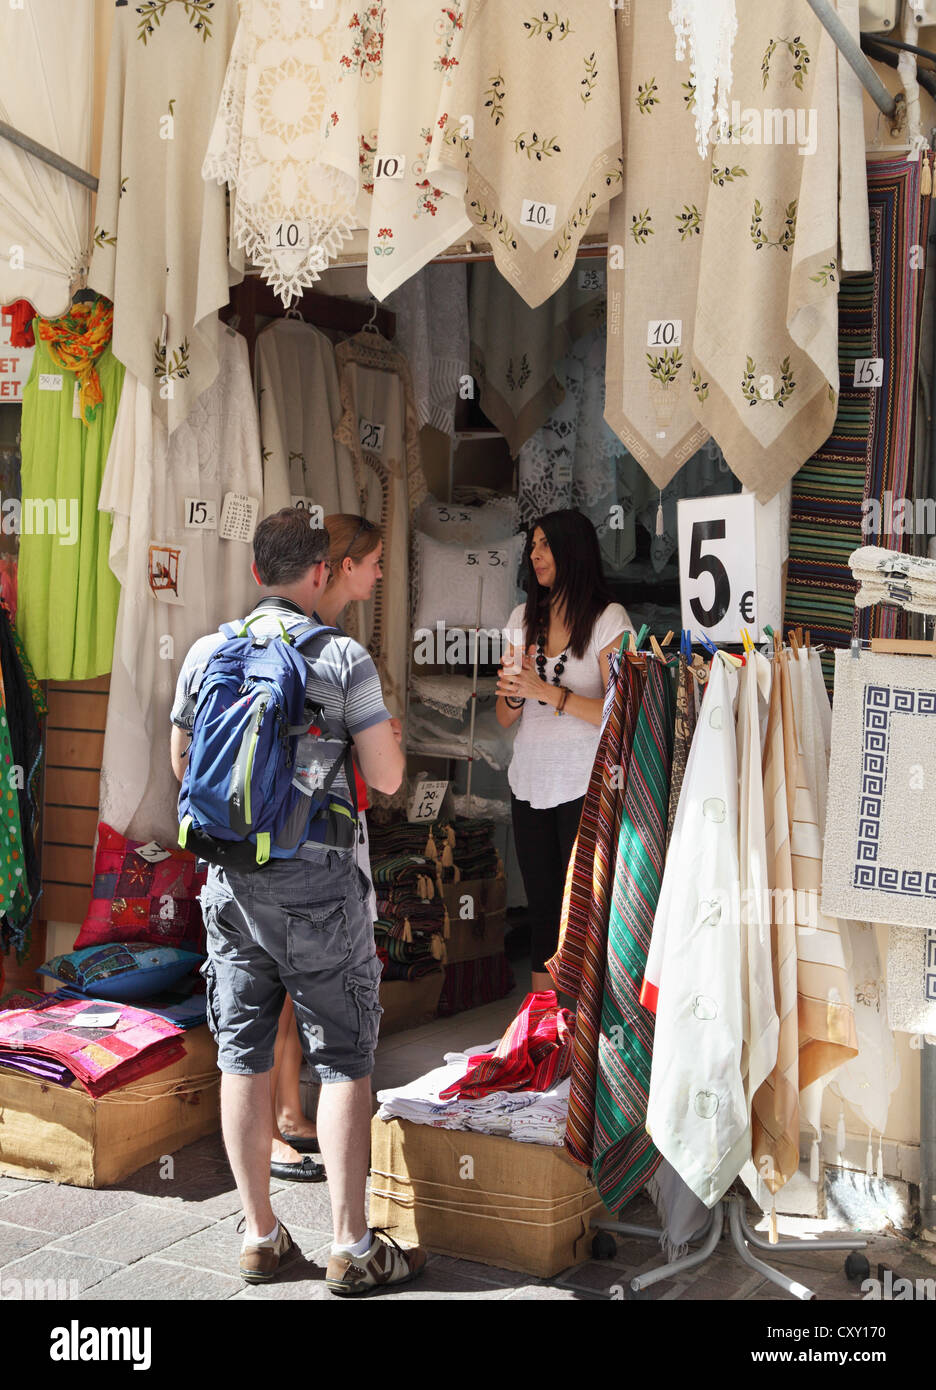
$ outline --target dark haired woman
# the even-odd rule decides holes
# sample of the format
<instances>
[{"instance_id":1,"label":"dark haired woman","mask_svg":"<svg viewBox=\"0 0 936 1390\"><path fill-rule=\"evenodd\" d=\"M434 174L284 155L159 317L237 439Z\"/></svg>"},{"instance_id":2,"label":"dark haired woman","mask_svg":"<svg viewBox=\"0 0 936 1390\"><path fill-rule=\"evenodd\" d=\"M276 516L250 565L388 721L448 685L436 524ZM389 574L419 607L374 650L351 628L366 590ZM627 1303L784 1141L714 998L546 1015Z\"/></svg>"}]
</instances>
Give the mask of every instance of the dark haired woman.
<instances>
[{"instance_id":1,"label":"dark haired woman","mask_svg":"<svg viewBox=\"0 0 936 1390\"><path fill-rule=\"evenodd\" d=\"M531 990L540 991L554 987L544 965L557 949L565 877L599 740L608 670L607 654L617 650L631 623L624 608L615 602L602 574L598 539L592 523L579 511L569 509L546 514L533 526L529 545L527 601L512 612L505 634L507 645L498 681L497 717L503 728L519 722L508 773L516 851L525 886L531 923L532 969Z\"/></svg>"}]
</instances>

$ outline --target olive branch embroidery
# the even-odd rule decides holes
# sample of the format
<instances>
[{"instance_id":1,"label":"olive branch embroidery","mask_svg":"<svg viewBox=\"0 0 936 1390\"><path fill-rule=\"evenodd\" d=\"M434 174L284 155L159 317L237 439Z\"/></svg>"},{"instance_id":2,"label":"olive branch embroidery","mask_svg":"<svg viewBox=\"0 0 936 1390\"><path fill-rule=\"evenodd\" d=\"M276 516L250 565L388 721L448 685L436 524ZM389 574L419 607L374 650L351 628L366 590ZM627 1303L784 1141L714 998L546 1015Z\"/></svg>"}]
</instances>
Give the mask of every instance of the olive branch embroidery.
<instances>
[{"instance_id":1,"label":"olive branch embroidery","mask_svg":"<svg viewBox=\"0 0 936 1390\"><path fill-rule=\"evenodd\" d=\"M116 246L117 242L116 234L109 234L103 229L95 227L93 238L94 244L100 248L106 245Z\"/></svg>"},{"instance_id":2,"label":"olive branch embroidery","mask_svg":"<svg viewBox=\"0 0 936 1390\"><path fill-rule=\"evenodd\" d=\"M544 156L549 157L561 152L561 148L556 142L556 137L540 137L535 131L531 133L522 130L514 139L514 147L516 152L526 152L528 159L534 157L540 162Z\"/></svg>"},{"instance_id":3,"label":"olive branch embroidery","mask_svg":"<svg viewBox=\"0 0 936 1390\"><path fill-rule=\"evenodd\" d=\"M560 20L556 11L551 20L547 11L543 11L540 18L534 17L522 24L527 31L528 37L544 35L548 41L552 41L554 34L558 35L559 41L563 41L573 31L569 19Z\"/></svg>"},{"instance_id":4,"label":"olive branch embroidery","mask_svg":"<svg viewBox=\"0 0 936 1390\"><path fill-rule=\"evenodd\" d=\"M763 206L759 200L754 200L750 232L751 238L757 251L772 246L787 252L793 247L795 240L798 200L794 199L786 206L783 229L778 239L772 241L763 227Z\"/></svg>"},{"instance_id":5,"label":"olive branch embroidery","mask_svg":"<svg viewBox=\"0 0 936 1390\"><path fill-rule=\"evenodd\" d=\"M572 245L572 237L571 233L586 225L591 215L592 206L598 195L596 191L591 191L586 198L584 206L579 206L576 211L566 221L559 235L558 241L553 253L555 259L566 253Z\"/></svg>"},{"instance_id":6,"label":"olive branch embroidery","mask_svg":"<svg viewBox=\"0 0 936 1390\"><path fill-rule=\"evenodd\" d=\"M676 378L683 365L681 350L675 346L672 351L664 350L663 354L654 356L649 353L645 354L650 370L650 375L666 389Z\"/></svg>"},{"instance_id":7,"label":"olive branch embroidery","mask_svg":"<svg viewBox=\"0 0 936 1390\"><path fill-rule=\"evenodd\" d=\"M504 117L503 101L506 95L503 77L499 74L490 80L490 85L484 94L488 98L484 103L484 107L489 109L489 113L496 127Z\"/></svg>"},{"instance_id":8,"label":"olive branch embroidery","mask_svg":"<svg viewBox=\"0 0 936 1390\"><path fill-rule=\"evenodd\" d=\"M695 205L684 205L682 213L676 215L676 222L682 242L691 237L693 233L697 235L701 234L701 214Z\"/></svg>"},{"instance_id":9,"label":"olive branch embroidery","mask_svg":"<svg viewBox=\"0 0 936 1390\"><path fill-rule=\"evenodd\" d=\"M704 380L699 372L693 369L691 373L692 388L701 404L709 397L709 382Z\"/></svg>"},{"instance_id":10,"label":"olive branch embroidery","mask_svg":"<svg viewBox=\"0 0 936 1390\"><path fill-rule=\"evenodd\" d=\"M785 357L780 365L781 377L781 387L771 395L762 394L757 385L758 370L754 359L749 356L746 359L746 368L742 376L741 389L750 407L762 403L773 403L782 409L797 387L789 357Z\"/></svg>"},{"instance_id":11,"label":"olive branch embroidery","mask_svg":"<svg viewBox=\"0 0 936 1390\"><path fill-rule=\"evenodd\" d=\"M638 86L635 100L641 114L648 114L655 105L660 103L657 94L659 89L654 77L647 82Z\"/></svg>"},{"instance_id":12,"label":"olive branch embroidery","mask_svg":"<svg viewBox=\"0 0 936 1390\"><path fill-rule=\"evenodd\" d=\"M517 250L517 242L504 215L494 209L489 210L476 199L470 202L469 206L477 215L478 223L491 228L505 247L512 250Z\"/></svg>"},{"instance_id":13,"label":"olive branch embroidery","mask_svg":"<svg viewBox=\"0 0 936 1390\"><path fill-rule=\"evenodd\" d=\"M803 91L806 72L811 60L810 55L800 36L796 36L792 39L777 38L770 41L764 55L761 66L763 88L766 89L770 78L771 61L779 45L783 45L788 51L793 63L793 82L799 91Z\"/></svg>"},{"instance_id":14,"label":"olive branch embroidery","mask_svg":"<svg viewBox=\"0 0 936 1390\"><path fill-rule=\"evenodd\" d=\"M189 22L196 32L200 32L204 43L211 35L211 19L210 12L214 6L214 0L148 0L143 4L137 7L136 11L141 18L138 24L137 38L145 45L160 25L169 5L175 3L182 3Z\"/></svg>"},{"instance_id":15,"label":"olive branch embroidery","mask_svg":"<svg viewBox=\"0 0 936 1390\"><path fill-rule=\"evenodd\" d=\"M154 344L154 375L165 381L187 378L190 374L189 361L189 343L186 337L171 357L167 359L167 347L157 339Z\"/></svg>"},{"instance_id":16,"label":"olive branch embroidery","mask_svg":"<svg viewBox=\"0 0 936 1390\"><path fill-rule=\"evenodd\" d=\"M835 260L833 260L822 266L817 273L809 277L811 281L819 284L823 287L827 287L831 283L835 283L835 272L837 268Z\"/></svg>"},{"instance_id":17,"label":"olive branch embroidery","mask_svg":"<svg viewBox=\"0 0 936 1390\"><path fill-rule=\"evenodd\" d=\"M585 106L591 101L594 88L597 83L597 66L596 53L594 52L584 59L585 75L580 84L585 90L579 93Z\"/></svg>"},{"instance_id":18,"label":"olive branch embroidery","mask_svg":"<svg viewBox=\"0 0 936 1390\"><path fill-rule=\"evenodd\" d=\"M650 225L652 221L651 210L647 209L641 212L633 214L632 219L631 233L636 243L641 245L645 244L648 237L655 234L654 228Z\"/></svg>"}]
</instances>

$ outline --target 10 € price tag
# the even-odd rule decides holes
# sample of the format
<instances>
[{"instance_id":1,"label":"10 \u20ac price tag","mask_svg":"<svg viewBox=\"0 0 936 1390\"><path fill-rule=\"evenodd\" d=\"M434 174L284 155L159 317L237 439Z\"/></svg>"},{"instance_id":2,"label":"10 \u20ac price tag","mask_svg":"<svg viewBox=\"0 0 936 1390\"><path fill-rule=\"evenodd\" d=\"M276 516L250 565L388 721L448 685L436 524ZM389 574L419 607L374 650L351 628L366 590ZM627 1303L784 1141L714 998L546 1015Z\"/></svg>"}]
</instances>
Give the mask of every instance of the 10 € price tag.
<instances>
[{"instance_id":1,"label":"10 \u20ac price tag","mask_svg":"<svg viewBox=\"0 0 936 1390\"><path fill-rule=\"evenodd\" d=\"M534 200L524 199L522 203L521 218L522 225L544 230L553 230L555 226L555 219L558 205L538 202Z\"/></svg>"},{"instance_id":2,"label":"10 \u20ac price tag","mask_svg":"<svg viewBox=\"0 0 936 1390\"><path fill-rule=\"evenodd\" d=\"M756 548L756 499L752 493L708 498L679 500L677 508L678 522L679 568L682 626L715 642L740 643L742 627L748 628L753 638L758 632L758 582Z\"/></svg>"},{"instance_id":3,"label":"10 \u20ac price tag","mask_svg":"<svg viewBox=\"0 0 936 1390\"><path fill-rule=\"evenodd\" d=\"M433 781L425 780L418 783L409 803L407 817L409 822L432 821L437 819L441 809L443 800L449 784L448 780Z\"/></svg>"}]
</instances>

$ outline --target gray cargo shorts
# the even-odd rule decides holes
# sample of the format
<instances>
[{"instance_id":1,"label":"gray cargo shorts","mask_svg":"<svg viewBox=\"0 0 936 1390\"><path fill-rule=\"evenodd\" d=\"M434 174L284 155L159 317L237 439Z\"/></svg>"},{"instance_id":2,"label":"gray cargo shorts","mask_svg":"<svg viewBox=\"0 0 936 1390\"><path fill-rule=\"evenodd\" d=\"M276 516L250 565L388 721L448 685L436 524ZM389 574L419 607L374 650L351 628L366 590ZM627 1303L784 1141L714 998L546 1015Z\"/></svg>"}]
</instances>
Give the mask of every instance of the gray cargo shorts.
<instances>
[{"instance_id":1,"label":"gray cargo shorts","mask_svg":"<svg viewBox=\"0 0 936 1390\"><path fill-rule=\"evenodd\" d=\"M208 957L201 972L206 982L209 1026L219 1048L218 1065L223 1074L256 1075L272 1070L278 1022L287 991L292 999L304 1052L322 1083L353 1080L371 1075L381 1011L379 1001L380 961L376 958L373 925L366 906L371 885L355 863L354 851L328 850L318 859L279 860L254 873L243 874L212 867L200 897L206 929Z\"/></svg>"}]
</instances>

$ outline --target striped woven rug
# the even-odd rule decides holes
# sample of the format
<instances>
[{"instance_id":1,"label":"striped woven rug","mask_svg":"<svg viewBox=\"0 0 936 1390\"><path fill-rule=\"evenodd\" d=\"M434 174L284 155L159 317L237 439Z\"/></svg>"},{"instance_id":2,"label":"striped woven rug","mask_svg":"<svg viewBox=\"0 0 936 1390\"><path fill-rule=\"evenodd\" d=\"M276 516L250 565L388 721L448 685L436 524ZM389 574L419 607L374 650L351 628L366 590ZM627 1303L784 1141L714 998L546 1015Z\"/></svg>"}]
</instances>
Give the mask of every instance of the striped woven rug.
<instances>
[{"instance_id":1,"label":"striped woven rug","mask_svg":"<svg viewBox=\"0 0 936 1390\"><path fill-rule=\"evenodd\" d=\"M813 641L833 648L847 646L852 636L905 636L908 618L901 610L887 606L854 610L855 586L847 558L861 544L876 544L896 550L912 548L913 537L887 533L892 499L914 498L913 446L918 349L930 200L920 194L922 163L899 158L869 161L868 174L873 268L869 274L847 275L841 280L839 300L839 353L841 385L837 418L830 440L799 471L793 482L785 623L810 629ZM860 359L883 359L881 387L854 386L855 366ZM862 501L873 498L881 508L882 531L879 537L862 534ZM832 687L833 655L823 657L827 686Z\"/></svg>"}]
</instances>

